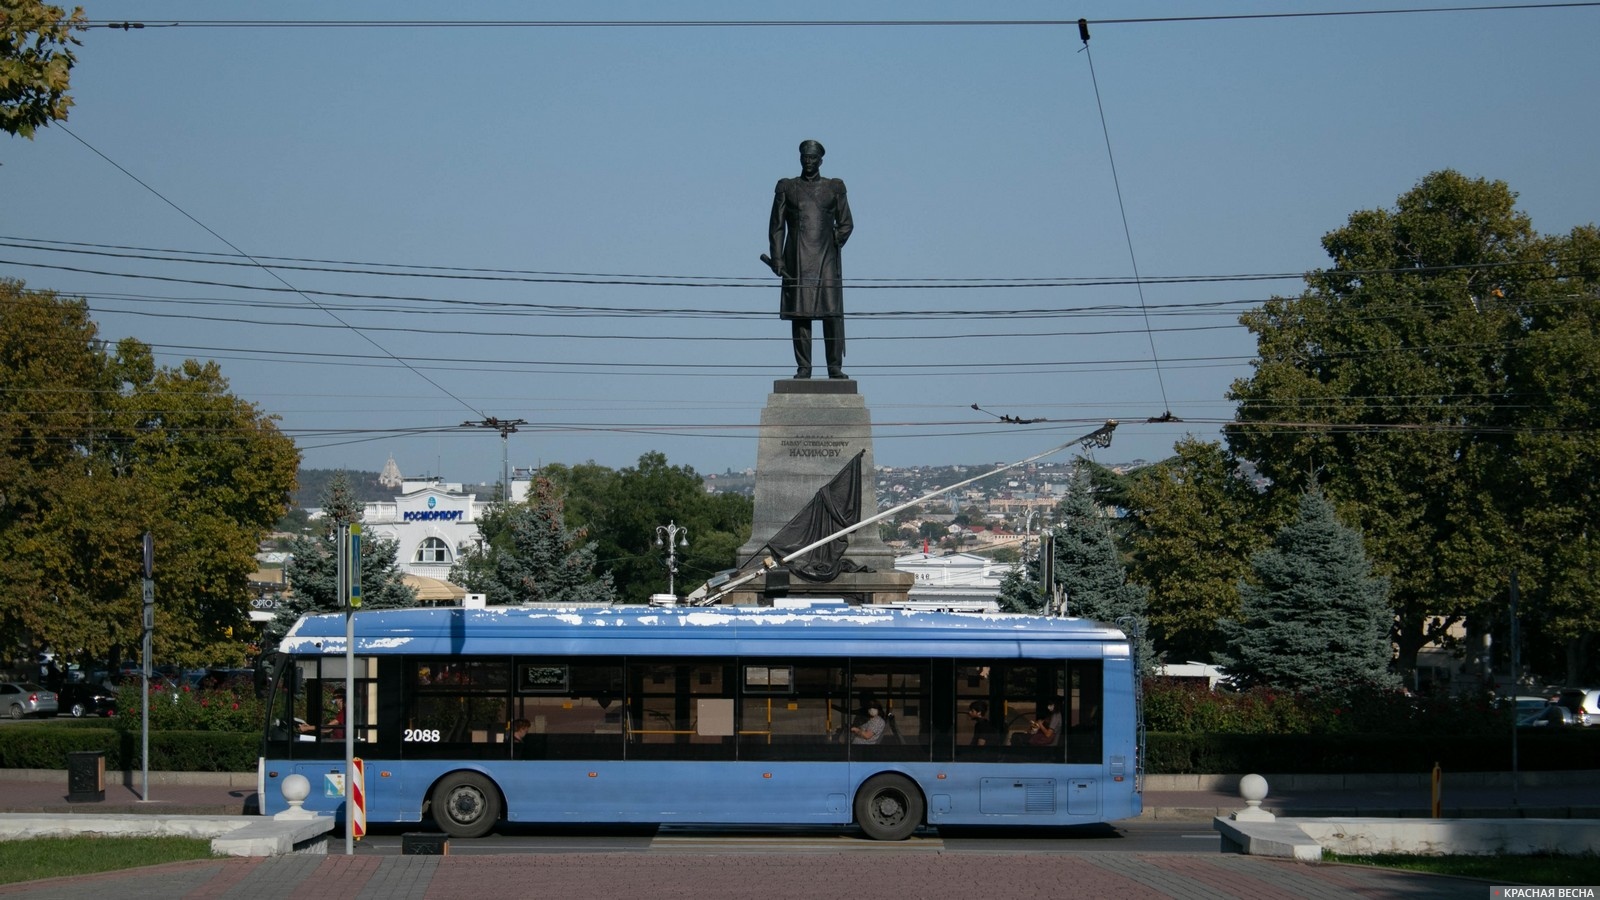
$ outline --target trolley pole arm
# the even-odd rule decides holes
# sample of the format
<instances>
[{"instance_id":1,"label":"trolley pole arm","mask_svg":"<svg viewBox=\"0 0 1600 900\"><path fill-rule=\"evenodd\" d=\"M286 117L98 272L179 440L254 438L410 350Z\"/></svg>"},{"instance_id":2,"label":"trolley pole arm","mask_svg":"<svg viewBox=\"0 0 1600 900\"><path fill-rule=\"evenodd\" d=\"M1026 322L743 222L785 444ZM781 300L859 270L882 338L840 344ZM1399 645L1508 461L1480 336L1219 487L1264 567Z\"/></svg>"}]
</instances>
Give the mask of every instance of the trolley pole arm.
<instances>
[{"instance_id":1,"label":"trolley pole arm","mask_svg":"<svg viewBox=\"0 0 1600 900\"><path fill-rule=\"evenodd\" d=\"M1112 434L1118 424L1116 420L1108 420L1104 425L1092 432L1040 453L936 490L912 500L859 521L784 556L775 562L770 556L763 560L762 567L726 582L698 603L710 606L735 589L765 574L767 570L787 563L831 542L921 503L1011 469L1054 455L1079 444L1101 447L1109 447Z\"/></svg>"}]
</instances>

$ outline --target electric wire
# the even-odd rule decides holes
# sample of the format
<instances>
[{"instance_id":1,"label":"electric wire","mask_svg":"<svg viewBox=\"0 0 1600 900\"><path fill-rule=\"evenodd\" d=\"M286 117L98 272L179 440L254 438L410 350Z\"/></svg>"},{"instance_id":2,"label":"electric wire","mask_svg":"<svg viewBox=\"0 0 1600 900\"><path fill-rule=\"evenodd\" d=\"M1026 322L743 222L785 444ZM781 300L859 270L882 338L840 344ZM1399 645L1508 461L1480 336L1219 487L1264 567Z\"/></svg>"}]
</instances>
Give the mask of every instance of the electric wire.
<instances>
[{"instance_id":1,"label":"electric wire","mask_svg":"<svg viewBox=\"0 0 1600 900\"><path fill-rule=\"evenodd\" d=\"M684 20L516 19L486 20L224 19L166 19L143 22L89 19L85 27L127 31L151 28L372 28L376 29L439 28L794 28L821 27L1057 27L1077 25L1079 19L792 19L748 20L726 19ZM1541 2L1533 3L1259 13L1130 17L1086 20L1091 24L1156 24L1393 15L1543 10L1596 7L1600 2Z\"/></svg>"},{"instance_id":2,"label":"electric wire","mask_svg":"<svg viewBox=\"0 0 1600 900\"><path fill-rule=\"evenodd\" d=\"M1141 311L1147 311L1147 305L1125 204L1115 161L1109 129L1093 63L1088 26L1086 21L1079 20L1079 33L1082 40L1082 52L1087 60L1111 173L1134 281ZM1164 417L1173 418L1160 362L1160 358L1146 312L1144 317L1146 336L1149 344L1157 384L1162 397Z\"/></svg>"},{"instance_id":3,"label":"electric wire","mask_svg":"<svg viewBox=\"0 0 1600 900\"><path fill-rule=\"evenodd\" d=\"M89 150L184 217L242 256L248 258L248 254L150 185L138 177L62 124L57 122L58 127ZM356 328L344 323L336 313L321 307L309 296L300 292L267 266L258 267L289 290L299 295L372 345L376 349L406 368L411 368L405 360L395 355ZM482 417L483 413L419 371L412 369L414 373L445 395L450 397Z\"/></svg>"}]
</instances>

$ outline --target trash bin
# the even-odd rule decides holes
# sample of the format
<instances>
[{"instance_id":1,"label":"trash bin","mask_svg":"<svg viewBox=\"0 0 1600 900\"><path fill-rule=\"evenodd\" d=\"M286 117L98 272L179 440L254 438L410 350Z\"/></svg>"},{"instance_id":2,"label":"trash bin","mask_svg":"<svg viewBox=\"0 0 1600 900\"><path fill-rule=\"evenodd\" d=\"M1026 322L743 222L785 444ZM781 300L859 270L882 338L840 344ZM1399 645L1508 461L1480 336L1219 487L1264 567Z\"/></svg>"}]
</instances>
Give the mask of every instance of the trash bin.
<instances>
[{"instance_id":1,"label":"trash bin","mask_svg":"<svg viewBox=\"0 0 1600 900\"><path fill-rule=\"evenodd\" d=\"M78 751L68 753L68 782L69 792L67 798L69 802L100 802L105 800L105 751Z\"/></svg>"}]
</instances>

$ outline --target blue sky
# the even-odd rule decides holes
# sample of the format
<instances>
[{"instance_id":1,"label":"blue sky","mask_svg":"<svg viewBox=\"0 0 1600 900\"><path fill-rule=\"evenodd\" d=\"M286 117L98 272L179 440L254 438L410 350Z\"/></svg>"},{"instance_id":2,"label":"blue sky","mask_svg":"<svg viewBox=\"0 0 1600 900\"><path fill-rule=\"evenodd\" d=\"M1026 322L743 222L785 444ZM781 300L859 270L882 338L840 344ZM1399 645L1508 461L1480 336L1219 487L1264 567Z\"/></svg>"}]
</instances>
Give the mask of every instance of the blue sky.
<instances>
[{"instance_id":1,"label":"blue sky","mask_svg":"<svg viewBox=\"0 0 1600 900\"><path fill-rule=\"evenodd\" d=\"M1236 317L1271 295L1299 292L1298 279L1242 280L1223 276L1300 273L1325 263L1319 240L1355 210L1387 206L1429 172L1445 168L1508 182L1538 229L1551 234L1595 221L1600 204L1597 7L1196 22L1096 22L1180 15L1418 8L1435 3L1045 2L583 3L341 2L339 21L787 21L1091 19L1091 64L1072 25L869 25L546 27L202 27L198 19L328 20L326 3L88 3L90 19L146 22L146 29L84 34L70 120L29 140L0 139L0 275L87 298L104 335L144 339L168 365L189 357L218 360L236 393L280 418L313 467L380 468L391 453L407 474L494 481L503 461L498 433L456 426L488 417L528 420L509 440L511 463L632 464L649 449L706 473L755 465L755 426L773 382L794 368L773 277L759 264L774 181L798 171L796 145L811 137L828 146L822 173L847 181L857 228L844 253L850 372L872 411L879 465L1005 462L1046 450L1115 417L1123 423L1101 461L1162 458L1183 435L1217 436L1231 380L1248 375L1254 343ZM1169 409L1182 423L1145 424ZM998 415L1049 421L1009 426Z\"/></svg>"}]
</instances>

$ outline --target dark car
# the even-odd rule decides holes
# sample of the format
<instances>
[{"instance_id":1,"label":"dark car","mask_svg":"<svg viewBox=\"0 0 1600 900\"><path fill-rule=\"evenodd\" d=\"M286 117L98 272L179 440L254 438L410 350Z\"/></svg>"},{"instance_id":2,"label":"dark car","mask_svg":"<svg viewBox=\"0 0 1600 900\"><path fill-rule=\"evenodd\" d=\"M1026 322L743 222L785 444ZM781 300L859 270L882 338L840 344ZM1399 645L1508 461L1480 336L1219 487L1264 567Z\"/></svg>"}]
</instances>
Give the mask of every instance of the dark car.
<instances>
[{"instance_id":1,"label":"dark car","mask_svg":"<svg viewBox=\"0 0 1600 900\"><path fill-rule=\"evenodd\" d=\"M115 692L99 685L88 683L70 683L62 686L59 696L59 712L78 718L89 716L114 716L117 712L117 698Z\"/></svg>"}]
</instances>

